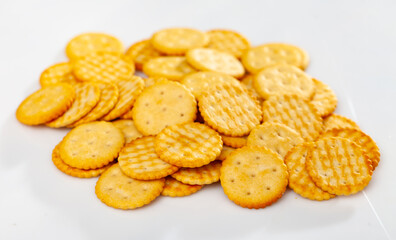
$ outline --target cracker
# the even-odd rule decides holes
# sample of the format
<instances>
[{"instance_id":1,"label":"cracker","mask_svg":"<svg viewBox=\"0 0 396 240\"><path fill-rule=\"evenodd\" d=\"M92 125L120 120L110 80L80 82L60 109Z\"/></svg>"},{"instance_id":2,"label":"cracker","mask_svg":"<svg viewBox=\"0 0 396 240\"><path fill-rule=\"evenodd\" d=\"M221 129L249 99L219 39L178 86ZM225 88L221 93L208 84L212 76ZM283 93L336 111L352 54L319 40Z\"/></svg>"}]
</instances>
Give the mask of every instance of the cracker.
<instances>
[{"instance_id":1,"label":"cracker","mask_svg":"<svg viewBox=\"0 0 396 240\"><path fill-rule=\"evenodd\" d=\"M222 134L229 136L246 136L256 125L260 124L262 118L262 114L259 104L248 93L245 88L239 86L227 84L223 84L214 86L202 95L199 100L199 109L203 118L208 125Z\"/></svg>"},{"instance_id":2,"label":"cracker","mask_svg":"<svg viewBox=\"0 0 396 240\"><path fill-rule=\"evenodd\" d=\"M121 80L126 80L130 79L133 75L135 71L134 64L128 57L117 55L105 53L98 53L96 54L86 55L80 58L73 62L73 73L79 80L84 81L100 81L111 82L115 83Z\"/></svg>"},{"instance_id":3,"label":"cracker","mask_svg":"<svg viewBox=\"0 0 396 240\"><path fill-rule=\"evenodd\" d=\"M118 88L115 84L103 82L95 82L95 85L99 87L100 91L100 97L99 101L91 111L86 115L76 122L71 125L76 126L85 123L95 121L101 118L114 108L118 100L119 94Z\"/></svg>"},{"instance_id":4,"label":"cracker","mask_svg":"<svg viewBox=\"0 0 396 240\"><path fill-rule=\"evenodd\" d=\"M195 98L189 90L180 83L167 81L159 83L145 89L137 99L132 110L133 119L137 129L144 135L156 135L164 128L168 126L195 121L197 109Z\"/></svg>"},{"instance_id":5,"label":"cracker","mask_svg":"<svg viewBox=\"0 0 396 240\"><path fill-rule=\"evenodd\" d=\"M190 64L195 68L202 71L211 71L223 73L238 78L242 77L244 75L245 71L243 66L236 57L226 52L222 52L214 49L200 48L194 48L196 49L189 50L186 54L186 58L189 64Z\"/></svg>"},{"instance_id":6,"label":"cracker","mask_svg":"<svg viewBox=\"0 0 396 240\"><path fill-rule=\"evenodd\" d=\"M133 120L125 119L122 119L111 122L119 129L120 129L123 134L125 138L125 143L129 143L134 140L143 136L136 128L134 124Z\"/></svg>"},{"instance_id":7,"label":"cracker","mask_svg":"<svg viewBox=\"0 0 396 240\"><path fill-rule=\"evenodd\" d=\"M295 130L302 136L304 140L308 141L312 141L318 137L322 130L322 119L312 104L307 100L303 98L296 95L285 95L283 96L273 96L263 103L263 121L276 122L284 124L289 127Z\"/></svg>"},{"instance_id":8,"label":"cracker","mask_svg":"<svg viewBox=\"0 0 396 240\"><path fill-rule=\"evenodd\" d=\"M116 38L110 35L101 33L85 33L79 35L75 37L67 44L66 49L66 54L70 60L74 60L93 53L109 53L119 55L121 55L124 50L123 44Z\"/></svg>"},{"instance_id":9,"label":"cracker","mask_svg":"<svg viewBox=\"0 0 396 240\"><path fill-rule=\"evenodd\" d=\"M219 181L220 177L220 169L222 164L221 161L215 161L203 166L195 168L182 168L177 171L177 172L172 174L172 177L181 182L185 184L196 185L201 185L210 184Z\"/></svg>"},{"instance_id":10,"label":"cracker","mask_svg":"<svg viewBox=\"0 0 396 240\"><path fill-rule=\"evenodd\" d=\"M168 81L168 79L164 77L152 77L144 79L145 83L145 87L149 87L157 83L165 81Z\"/></svg>"},{"instance_id":11,"label":"cracker","mask_svg":"<svg viewBox=\"0 0 396 240\"><path fill-rule=\"evenodd\" d=\"M265 68L258 72L254 77L253 83L254 87L259 94L262 98L267 99L272 96L277 95L294 94L299 95L306 98L310 98L314 93L314 82L311 80L313 79L300 69L294 66L290 65L277 65Z\"/></svg>"},{"instance_id":12,"label":"cracker","mask_svg":"<svg viewBox=\"0 0 396 240\"><path fill-rule=\"evenodd\" d=\"M217 84L228 83L236 85L240 85L240 82L236 79L226 74L206 71L201 71L203 72L198 72L189 74L184 77L181 81L181 83L185 85L193 94L198 100L201 95L202 95L202 93L213 87L213 86Z\"/></svg>"},{"instance_id":13,"label":"cracker","mask_svg":"<svg viewBox=\"0 0 396 240\"><path fill-rule=\"evenodd\" d=\"M314 143L307 156L306 161L306 168L314 183L323 190L335 195L348 195L356 193L362 190L367 186L371 179L372 173L372 165L371 161L360 147L355 143L347 139L338 137L336 138L324 138Z\"/></svg>"},{"instance_id":14,"label":"cracker","mask_svg":"<svg viewBox=\"0 0 396 240\"><path fill-rule=\"evenodd\" d=\"M77 80L72 73L72 68L71 64L67 62L62 62L64 63L59 63L51 66L42 72L41 76L40 77L40 83L42 87L62 82L73 84L79 81L77 81Z\"/></svg>"},{"instance_id":15,"label":"cracker","mask_svg":"<svg viewBox=\"0 0 396 240\"><path fill-rule=\"evenodd\" d=\"M207 44L207 48L210 48L225 52L227 52L233 55L237 58L241 57L243 52L247 50L250 46L249 42L245 37L238 33L234 31L228 30L213 30L206 32L209 36L210 40L208 46Z\"/></svg>"},{"instance_id":16,"label":"cracker","mask_svg":"<svg viewBox=\"0 0 396 240\"><path fill-rule=\"evenodd\" d=\"M61 171L66 174L74 177L83 178L90 178L99 176L101 174L108 168L113 164L111 163L103 167L96 169L91 169L87 170L75 168L68 165L61 159L59 151L59 147L61 143L54 148L54 149L52 153L52 160L55 166Z\"/></svg>"},{"instance_id":17,"label":"cracker","mask_svg":"<svg viewBox=\"0 0 396 240\"><path fill-rule=\"evenodd\" d=\"M185 184L171 177L167 177L165 181L165 185L161 195L165 196L176 197L181 197L190 195L200 190L204 186L200 185L193 185Z\"/></svg>"},{"instance_id":18,"label":"cracker","mask_svg":"<svg viewBox=\"0 0 396 240\"><path fill-rule=\"evenodd\" d=\"M224 145L220 154L217 158L217 160L224 161L232 152L236 150L236 148L229 147L225 146Z\"/></svg>"},{"instance_id":19,"label":"cracker","mask_svg":"<svg viewBox=\"0 0 396 240\"><path fill-rule=\"evenodd\" d=\"M155 150L155 137L143 137L133 141L125 146L121 151L118 158L119 165L122 170L126 175L135 179L144 180L148 180L159 179L167 176L176 172L179 168L164 161L160 159Z\"/></svg>"},{"instance_id":20,"label":"cracker","mask_svg":"<svg viewBox=\"0 0 396 240\"><path fill-rule=\"evenodd\" d=\"M117 82L117 86L119 90L119 96L118 101L112 110L105 115L102 119L106 121L110 121L117 118L121 116L130 110L133 106L138 96L140 95L144 88L144 81L141 77L133 76L129 79L125 80L121 80Z\"/></svg>"},{"instance_id":21,"label":"cracker","mask_svg":"<svg viewBox=\"0 0 396 240\"><path fill-rule=\"evenodd\" d=\"M50 127L55 128L65 127L70 125L77 121L89 113L96 105L100 98L100 89L96 85L86 82L88 83L80 83L74 85L75 91L75 99L73 103L69 109L60 117L50 122L47 122L46 125Z\"/></svg>"},{"instance_id":22,"label":"cracker","mask_svg":"<svg viewBox=\"0 0 396 240\"><path fill-rule=\"evenodd\" d=\"M289 176L289 187L295 191L298 194L305 198L318 201L327 200L335 197L335 195L327 192L316 186L309 175L307 171L305 166L306 158L309 148L312 144L311 142L307 142L299 145L291 149L286 156L284 160L288 168Z\"/></svg>"},{"instance_id":23,"label":"cracker","mask_svg":"<svg viewBox=\"0 0 396 240\"><path fill-rule=\"evenodd\" d=\"M247 136L238 137L234 137L223 135L221 135L224 145L235 148L240 148L247 145Z\"/></svg>"},{"instance_id":24,"label":"cracker","mask_svg":"<svg viewBox=\"0 0 396 240\"><path fill-rule=\"evenodd\" d=\"M324 131L327 131L333 129L344 128L348 128L360 130L359 126L355 122L348 118L340 115L333 113L323 119L323 125Z\"/></svg>"},{"instance_id":25,"label":"cracker","mask_svg":"<svg viewBox=\"0 0 396 240\"><path fill-rule=\"evenodd\" d=\"M369 158L371 160L373 167L373 171L377 167L380 160L380 152L378 147L374 140L369 136L363 132L359 130L353 129L343 128L341 129L332 129L325 132L321 134L320 138L335 137L340 137L348 139L354 142L360 146Z\"/></svg>"},{"instance_id":26,"label":"cracker","mask_svg":"<svg viewBox=\"0 0 396 240\"><path fill-rule=\"evenodd\" d=\"M75 93L74 89L71 85L64 83L59 83L44 87L28 96L19 106L16 112L16 117L21 123L29 125L37 125L46 123L57 118L70 108L75 98Z\"/></svg>"},{"instance_id":27,"label":"cracker","mask_svg":"<svg viewBox=\"0 0 396 240\"><path fill-rule=\"evenodd\" d=\"M258 93L254 87L253 84L254 75L250 74L247 74L249 75L245 75L241 80L241 84L242 82L247 88L250 92L252 96L256 98L260 103L260 106L264 100Z\"/></svg>"},{"instance_id":28,"label":"cracker","mask_svg":"<svg viewBox=\"0 0 396 240\"><path fill-rule=\"evenodd\" d=\"M61 158L66 164L72 167L82 169L95 169L103 167L113 161L118 155L124 144L124 137L120 130L110 123L101 121L102 122L93 122L80 125L73 129L65 136L59 149Z\"/></svg>"},{"instance_id":29,"label":"cracker","mask_svg":"<svg viewBox=\"0 0 396 240\"><path fill-rule=\"evenodd\" d=\"M337 105L337 98L334 92L329 86L318 80L313 78L312 80L313 80L315 87L315 92L311 101L311 102L317 110L319 114L323 117L327 116L332 113L335 109Z\"/></svg>"},{"instance_id":30,"label":"cracker","mask_svg":"<svg viewBox=\"0 0 396 240\"><path fill-rule=\"evenodd\" d=\"M272 150L280 155L283 160L285 155L295 146L304 142L299 133L283 124L271 122L266 122L254 128L249 135L247 139L247 146L256 146L265 147Z\"/></svg>"},{"instance_id":31,"label":"cracker","mask_svg":"<svg viewBox=\"0 0 396 240\"><path fill-rule=\"evenodd\" d=\"M293 65L300 68L304 70L308 65L309 61L309 57L307 53L303 50L295 46L289 44L277 43L270 43L251 48L243 53L241 60L246 69L251 73L256 73L260 70L266 67L272 66L278 64L286 64Z\"/></svg>"},{"instance_id":32,"label":"cracker","mask_svg":"<svg viewBox=\"0 0 396 240\"><path fill-rule=\"evenodd\" d=\"M169 56L164 57L159 57L151 59L144 64L143 69L144 73L151 78L158 78L162 77L170 80L179 81L186 75L190 73L195 72L195 69L188 64L185 57Z\"/></svg>"},{"instance_id":33,"label":"cracker","mask_svg":"<svg viewBox=\"0 0 396 240\"><path fill-rule=\"evenodd\" d=\"M161 179L148 181L143 181L130 178L122 172L118 164L115 164L105 171L98 180L95 187L95 192L97 196L102 202L111 207L122 209L134 209L150 203L160 195L164 187L165 179Z\"/></svg>"},{"instance_id":34,"label":"cracker","mask_svg":"<svg viewBox=\"0 0 396 240\"><path fill-rule=\"evenodd\" d=\"M149 60L153 58L158 57L162 55L161 53L154 49L150 42L150 40L144 40L139 42L138 42L129 47L125 54L126 56L131 58L135 64L135 68L138 70L142 70L144 64Z\"/></svg>"},{"instance_id":35,"label":"cracker","mask_svg":"<svg viewBox=\"0 0 396 240\"><path fill-rule=\"evenodd\" d=\"M171 28L167 29L164 29L157 32L153 35L151 39L151 43L156 50L165 54L170 55L182 55L190 49L192 49L206 46L209 42L209 36L205 33L195 29L183 28Z\"/></svg>"},{"instance_id":36,"label":"cracker","mask_svg":"<svg viewBox=\"0 0 396 240\"><path fill-rule=\"evenodd\" d=\"M220 135L214 130L203 124L192 122L167 127L160 132L156 137L155 146L155 150L161 159L171 164L181 167L200 167L214 161L220 154L222 147L222 141Z\"/></svg>"},{"instance_id":37,"label":"cracker","mask_svg":"<svg viewBox=\"0 0 396 240\"><path fill-rule=\"evenodd\" d=\"M278 200L282 196L286 189L288 182L288 174L286 166L281 158L271 150L261 147L255 147L247 146L234 151L222 164L220 179L224 192L231 201L243 207L250 208L263 208L270 205Z\"/></svg>"},{"instance_id":38,"label":"cracker","mask_svg":"<svg viewBox=\"0 0 396 240\"><path fill-rule=\"evenodd\" d=\"M128 110L127 112L120 116L120 119L124 119L129 120L127 119L131 120L132 118L132 109Z\"/></svg>"}]
</instances>

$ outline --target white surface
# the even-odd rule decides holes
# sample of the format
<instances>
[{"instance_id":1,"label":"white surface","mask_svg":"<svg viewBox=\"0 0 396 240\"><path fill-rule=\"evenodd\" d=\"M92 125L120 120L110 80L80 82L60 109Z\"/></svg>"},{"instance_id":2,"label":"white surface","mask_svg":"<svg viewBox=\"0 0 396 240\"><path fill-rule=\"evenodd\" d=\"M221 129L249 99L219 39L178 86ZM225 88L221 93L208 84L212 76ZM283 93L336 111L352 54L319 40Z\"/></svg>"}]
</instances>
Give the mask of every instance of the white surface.
<instances>
[{"instance_id":1,"label":"white surface","mask_svg":"<svg viewBox=\"0 0 396 240\"><path fill-rule=\"evenodd\" d=\"M396 29L395 1L231 1L168 1L159 2L139 1L69 1L61 3L57 1L0 1L0 94L1 98L0 137L0 239L265 239L314 239L396 239L396 183L395 178L396 160L396 79L395 75ZM161 197L149 206L133 211L121 211L107 207L97 199L94 193L95 179L77 179L63 174L51 164L51 151L65 134L67 130L56 130L43 127L27 127L17 122L14 116L15 109L27 95L39 88L38 77L47 66L66 59L63 52L67 41L76 34L87 31L102 31L116 35L128 46L134 42L149 37L155 30L172 26L188 26L206 30L214 28L229 28L239 31L249 38L254 45L274 41L288 42L302 47L310 53L311 61L308 72L331 86L336 92L339 98L338 112L358 122L362 129L375 139L381 150L381 162L375 171L371 182L364 192L323 202L308 201L289 190L279 202L265 209L251 210L240 208L228 200L217 183L189 197L175 199Z\"/></svg>"}]
</instances>

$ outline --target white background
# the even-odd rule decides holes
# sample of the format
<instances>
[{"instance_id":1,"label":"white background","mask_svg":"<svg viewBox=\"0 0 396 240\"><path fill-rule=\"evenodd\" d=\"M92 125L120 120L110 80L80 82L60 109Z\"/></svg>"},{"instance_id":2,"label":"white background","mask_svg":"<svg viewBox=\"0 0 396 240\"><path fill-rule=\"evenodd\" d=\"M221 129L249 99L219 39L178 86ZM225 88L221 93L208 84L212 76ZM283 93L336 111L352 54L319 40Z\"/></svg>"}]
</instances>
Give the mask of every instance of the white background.
<instances>
[{"instance_id":1,"label":"white background","mask_svg":"<svg viewBox=\"0 0 396 240\"><path fill-rule=\"evenodd\" d=\"M0 239L223 239L290 239L396 239L396 183L395 179L396 167L396 60L396 1L213 1L168 1L0 1L0 137ZM116 210L106 206L97 199L94 193L95 179L79 179L67 176L56 169L51 162L51 151L68 131L51 129L44 127L28 127L17 122L14 116L17 106L26 96L39 88L38 79L41 72L50 65L65 60L64 48L69 39L77 34L88 31L101 31L113 34L122 40L127 47L137 41L148 37L158 29L173 26L186 26L206 30L217 28L235 29L250 39L253 45L276 41L292 43L306 49L312 58L308 73L330 85L340 98L337 112L356 120L363 130L375 139L381 150L381 161L365 191L349 197L338 197L329 201L317 202L304 199L289 190L282 199L270 207L259 210L250 210L241 208L229 201L223 193L219 184L212 185L189 197L181 198L170 198L162 197L146 207L131 211Z\"/></svg>"}]
</instances>

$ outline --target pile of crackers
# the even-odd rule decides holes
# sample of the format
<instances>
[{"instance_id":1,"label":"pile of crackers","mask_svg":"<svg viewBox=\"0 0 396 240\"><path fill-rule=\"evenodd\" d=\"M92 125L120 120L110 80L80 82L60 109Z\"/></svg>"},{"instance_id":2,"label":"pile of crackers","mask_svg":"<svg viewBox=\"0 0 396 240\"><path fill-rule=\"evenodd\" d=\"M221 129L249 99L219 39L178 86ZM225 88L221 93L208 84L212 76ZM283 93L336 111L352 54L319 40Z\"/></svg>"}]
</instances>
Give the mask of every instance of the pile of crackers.
<instances>
[{"instance_id":1,"label":"pile of crackers","mask_svg":"<svg viewBox=\"0 0 396 240\"><path fill-rule=\"evenodd\" d=\"M100 33L87 33L76 36L65 46L69 62L59 63L49 67L40 76L41 88L26 98L17 109L16 116L20 122L29 125L44 125L54 128L72 128L52 152L52 159L55 166L64 173L79 178L99 177L95 189L98 198L111 207L123 209L134 209L148 204L159 196L181 197L195 193L206 185L220 181L225 194L235 203L245 208L265 208L280 199L288 186L301 196L313 200L327 200L337 196L357 193L367 186L380 159L379 149L373 139L362 131L356 123L345 117L333 113L337 105L337 97L330 87L304 72L309 63L309 55L301 48L288 44L274 42L253 47L244 36L232 30L212 30L207 32L186 28L171 28L158 31L149 39L134 43L126 52L121 41L111 35ZM143 72L147 77L135 75L136 70Z\"/></svg>"}]
</instances>

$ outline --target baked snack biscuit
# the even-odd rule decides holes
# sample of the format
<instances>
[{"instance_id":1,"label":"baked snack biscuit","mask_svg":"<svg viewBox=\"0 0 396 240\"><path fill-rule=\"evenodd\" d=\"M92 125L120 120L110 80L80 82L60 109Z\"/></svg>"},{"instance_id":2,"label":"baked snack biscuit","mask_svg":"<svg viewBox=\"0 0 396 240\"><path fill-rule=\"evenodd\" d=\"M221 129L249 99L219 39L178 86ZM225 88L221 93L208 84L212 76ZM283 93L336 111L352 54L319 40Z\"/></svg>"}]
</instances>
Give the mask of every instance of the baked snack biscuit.
<instances>
[{"instance_id":1,"label":"baked snack biscuit","mask_svg":"<svg viewBox=\"0 0 396 240\"><path fill-rule=\"evenodd\" d=\"M172 177L181 182L185 184L196 185L201 185L210 184L219 181L220 177L220 169L222 164L221 161L214 161L206 165L196 168L182 168L180 169L176 172L171 175Z\"/></svg>"},{"instance_id":2,"label":"baked snack biscuit","mask_svg":"<svg viewBox=\"0 0 396 240\"><path fill-rule=\"evenodd\" d=\"M228 30L223 30L215 29L217 30L213 30L206 32L209 36L210 40L208 46L207 44L207 48L217 49L217 50L230 53L231 54L238 58L240 58L241 57L243 52L247 50L250 46L249 42L245 37L238 33L234 31Z\"/></svg>"},{"instance_id":3,"label":"baked snack biscuit","mask_svg":"<svg viewBox=\"0 0 396 240\"><path fill-rule=\"evenodd\" d=\"M162 196L177 197L181 197L190 195L200 190L204 186L200 185L193 185L185 184L169 176L169 177L166 178L164 188L161 194Z\"/></svg>"},{"instance_id":4,"label":"baked snack biscuit","mask_svg":"<svg viewBox=\"0 0 396 240\"><path fill-rule=\"evenodd\" d=\"M78 81L74 76L72 73L72 67L70 63L68 62L62 62L64 63L59 63L51 66L44 70L40 76L40 83L42 87L58 83L63 82L71 84L78 82Z\"/></svg>"},{"instance_id":5,"label":"baked snack biscuit","mask_svg":"<svg viewBox=\"0 0 396 240\"><path fill-rule=\"evenodd\" d=\"M143 72L151 78L166 78L170 80L179 81L186 75L196 71L193 67L190 66L185 57L179 56L165 56L163 57L159 57L148 60L143 66Z\"/></svg>"},{"instance_id":6,"label":"baked snack biscuit","mask_svg":"<svg viewBox=\"0 0 396 240\"><path fill-rule=\"evenodd\" d=\"M312 98L311 102L317 110L319 114L323 117L327 116L332 113L335 109L338 101L336 96L334 92L329 86L318 80L313 78L312 80L313 80L315 87L315 92Z\"/></svg>"},{"instance_id":7,"label":"baked snack biscuit","mask_svg":"<svg viewBox=\"0 0 396 240\"><path fill-rule=\"evenodd\" d=\"M139 42L138 42L129 47L125 54L126 56L131 58L133 61L137 70L142 70L144 64L149 60L153 58L161 56L162 54L156 50L155 50L153 46L151 45L150 40L144 40Z\"/></svg>"},{"instance_id":8,"label":"baked snack biscuit","mask_svg":"<svg viewBox=\"0 0 396 240\"><path fill-rule=\"evenodd\" d=\"M134 124L133 120L125 119L122 119L114 121L111 123L116 126L119 130L120 129L123 134L125 138L125 143L130 143L130 142L143 136L136 128Z\"/></svg>"},{"instance_id":9,"label":"baked snack biscuit","mask_svg":"<svg viewBox=\"0 0 396 240\"><path fill-rule=\"evenodd\" d=\"M333 129L344 128L348 128L360 130L359 126L355 122L348 118L344 116L342 116L338 114L333 113L323 119L323 125L324 131L327 131Z\"/></svg>"}]
</instances>

